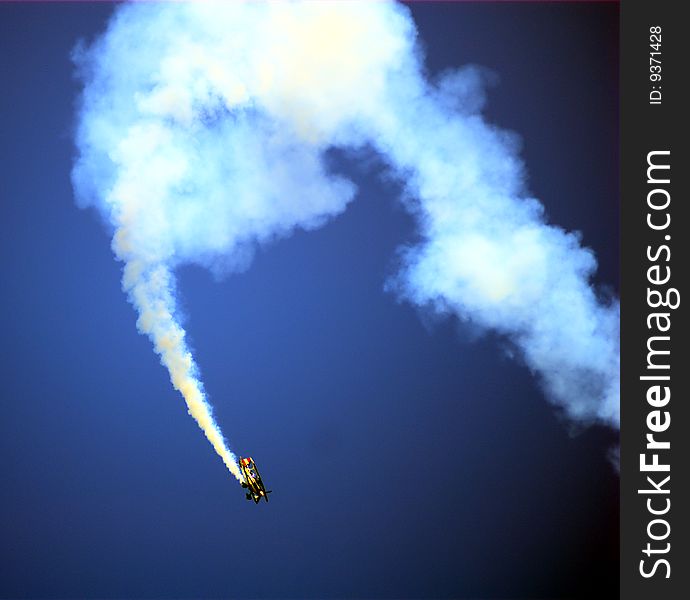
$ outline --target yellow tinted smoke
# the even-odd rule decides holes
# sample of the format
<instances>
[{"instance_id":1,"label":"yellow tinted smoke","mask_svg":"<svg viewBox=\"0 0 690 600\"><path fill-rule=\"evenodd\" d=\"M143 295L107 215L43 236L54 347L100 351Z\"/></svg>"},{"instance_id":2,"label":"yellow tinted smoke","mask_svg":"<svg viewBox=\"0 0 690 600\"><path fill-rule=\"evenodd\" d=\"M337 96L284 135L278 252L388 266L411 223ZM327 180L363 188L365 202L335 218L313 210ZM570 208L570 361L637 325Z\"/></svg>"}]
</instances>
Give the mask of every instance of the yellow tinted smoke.
<instances>
[{"instance_id":1,"label":"yellow tinted smoke","mask_svg":"<svg viewBox=\"0 0 690 600\"><path fill-rule=\"evenodd\" d=\"M200 383L195 375L196 367L191 354L185 343L185 332L176 320L174 314L174 300L171 290L171 274L167 267L160 265L144 269L139 261L128 263L123 280L123 284L139 314L137 325L140 331L148 335L153 342L156 353L160 355L162 364L167 368L173 385L182 395L187 405L189 414L194 418L215 450L231 473L241 482L242 479L236 456L229 450L217 424L214 419Z\"/></svg>"}]
</instances>

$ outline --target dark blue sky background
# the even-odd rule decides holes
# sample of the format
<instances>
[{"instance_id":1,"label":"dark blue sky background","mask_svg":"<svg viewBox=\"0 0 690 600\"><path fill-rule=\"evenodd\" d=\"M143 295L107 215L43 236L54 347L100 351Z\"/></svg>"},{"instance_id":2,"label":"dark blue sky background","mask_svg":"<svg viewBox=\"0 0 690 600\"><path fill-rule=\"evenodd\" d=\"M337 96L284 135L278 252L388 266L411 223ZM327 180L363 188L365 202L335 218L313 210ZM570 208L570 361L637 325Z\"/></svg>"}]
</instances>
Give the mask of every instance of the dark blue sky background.
<instances>
[{"instance_id":1,"label":"dark blue sky background","mask_svg":"<svg viewBox=\"0 0 690 600\"><path fill-rule=\"evenodd\" d=\"M0 186L2 218L0 300L2 418L0 429L0 597L262 597L617 598L618 562L618 478L605 456L618 437L603 427L574 432L550 408L528 370L507 355L505 342L492 335L479 336L451 320L435 321L382 289L395 270L395 248L414 239L414 223L397 202L397 189L378 177L379 166L338 157L334 164L356 178L361 193L345 214L316 232L298 234L258 253L250 271L218 281L200 267L182 269L179 282L188 331L219 423L235 451L254 456L273 494L269 505L249 503L188 414L146 339L135 332L135 313L120 290L120 265L113 260L106 232L95 213L76 209L69 179L76 93L69 53L79 37L90 39L105 26L112 4L0 4ZM522 135L532 192L544 202L551 222L583 232L583 241L599 255L599 283L618 290L618 4L421 3L412 6L431 73L472 62L494 69L500 83L489 92L489 120Z\"/></svg>"}]
</instances>

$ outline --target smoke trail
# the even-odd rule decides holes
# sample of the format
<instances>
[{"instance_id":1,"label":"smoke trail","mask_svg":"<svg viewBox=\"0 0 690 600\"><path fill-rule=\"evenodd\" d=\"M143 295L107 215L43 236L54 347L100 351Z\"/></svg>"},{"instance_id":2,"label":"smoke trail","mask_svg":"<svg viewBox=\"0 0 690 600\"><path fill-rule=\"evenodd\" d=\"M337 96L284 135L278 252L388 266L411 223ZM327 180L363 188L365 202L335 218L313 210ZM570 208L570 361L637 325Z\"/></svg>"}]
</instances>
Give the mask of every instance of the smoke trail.
<instances>
[{"instance_id":1,"label":"smoke trail","mask_svg":"<svg viewBox=\"0 0 690 600\"><path fill-rule=\"evenodd\" d=\"M139 313L138 328L149 336L191 412L232 473L239 478L237 464L214 421L176 313L173 270L181 264L197 263L222 272L247 267L255 247L288 235L296 228L313 229L344 210L355 194L355 184L329 172L323 154L330 148L374 148L404 185L406 206L417 216L423 243L404 252L404 266L393 285L403 297L505 334L520 348L525 362L540 380L549 398L575 421L619 424L619 319L617 302L601 303L589 282L597 266L592 252L580 245L578 236L545 223L541 204L523 189L523 167L509 135L486 123L481 114L483 99L481 72L462 68L433 83L426 80L414 25L405 7L387 2L244 2L220 3L129 4L118 8L105 33L89 47L78 46L74 56L84 87L80 107L73 181L80 206L97 206L113 230L113 251L124 264L123 287Z\"/></svg>"}]
</instances>

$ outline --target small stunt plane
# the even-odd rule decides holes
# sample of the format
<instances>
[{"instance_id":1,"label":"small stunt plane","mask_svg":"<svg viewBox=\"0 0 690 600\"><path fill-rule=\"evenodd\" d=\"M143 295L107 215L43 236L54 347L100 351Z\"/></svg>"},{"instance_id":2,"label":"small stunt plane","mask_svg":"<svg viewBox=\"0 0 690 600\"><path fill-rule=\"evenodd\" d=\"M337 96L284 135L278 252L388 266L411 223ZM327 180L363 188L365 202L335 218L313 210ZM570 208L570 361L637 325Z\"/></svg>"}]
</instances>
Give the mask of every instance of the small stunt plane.
<instances>
[{"instance_id":1,"label":"small stunt plane","mask_svg":"<svg viewBox=\"0 0 690 600\"><path fill-rule=\"evenodd\" d=\"M241 483L241 487L248 489L246 496L246 500L253 500L258 504L262 497L268 502L268 494L272 493L270 489L267 491L263 483L255 463L251 457L240 458L240 466L244 479Z\"/></svg>"}]
</instances>

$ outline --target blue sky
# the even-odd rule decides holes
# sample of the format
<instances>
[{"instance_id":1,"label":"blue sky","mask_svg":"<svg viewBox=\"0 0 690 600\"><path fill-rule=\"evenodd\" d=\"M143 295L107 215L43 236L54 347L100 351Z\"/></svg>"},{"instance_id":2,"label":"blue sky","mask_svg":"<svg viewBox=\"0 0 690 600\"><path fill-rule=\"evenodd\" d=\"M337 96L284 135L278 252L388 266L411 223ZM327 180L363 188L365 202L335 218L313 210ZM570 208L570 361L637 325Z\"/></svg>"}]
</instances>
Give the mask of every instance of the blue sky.
<instances>
[{"instance_id":1,"label":"blue sky","mask_svg":"<svg viewBox=\"0 0 690 600\"><path fill-rule=\"evenodd\" d=\"M3 217L1 300L3 418L0 422L0 531L0 597L582 597L611 596L618 579L618 480L606 457L617 435L601 427L575 432L554 413L525 366L509 357L506 341L421 312L384 291L384 281L396 271L396 248L415 239L415 223L397 201L399 188L379 175L381 164L336 155L333 163L359 183L359 196L343 215L315 232L297 234L259 252L249 271L219 281L200 267L185 267L178 276L188 332L218 421L235 452L253 455L273 493L270 505L251 505L202 437L145 338L136 333L135 314L120 290L120 265L113 260L106 231L95 212L76 209L69 177L74 151L72 136L77 85L68 54L78 38L91 39L106 24L111 4L0 5L2 212ZM550 222L580 231L599 259L598 283L618 290L617 85L618 8L616 4L419 4L412 7L431 73L473 62L499 75L485 111L490 121L521 134L532 193L544 202Z\"/></svg>"}]
</instances>

